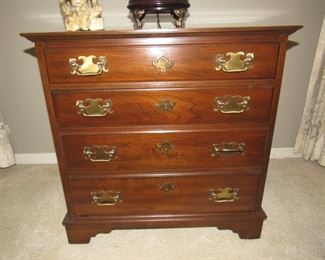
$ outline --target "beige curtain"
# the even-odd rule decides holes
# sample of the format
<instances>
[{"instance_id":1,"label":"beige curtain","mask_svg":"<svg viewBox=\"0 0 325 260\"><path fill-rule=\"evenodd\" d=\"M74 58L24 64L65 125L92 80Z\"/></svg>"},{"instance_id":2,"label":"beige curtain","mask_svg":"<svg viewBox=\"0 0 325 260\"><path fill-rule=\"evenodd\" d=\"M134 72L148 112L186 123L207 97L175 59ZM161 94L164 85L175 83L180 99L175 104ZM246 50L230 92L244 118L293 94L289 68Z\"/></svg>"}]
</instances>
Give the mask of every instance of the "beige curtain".
<instances>
[{"instance_id":1,"label":"beige curtain","mask_svg":"<svg viewBox=\"0 0 325 260\"><path fill-rule=\"evenodd\" d=\"M13 151L11 145L9 141L9 129L8 125L6 125L2 117L1 112L0 115L0 168L6 168L15 164L15 159Z\"/></svg>"},{"instance_id":2,"label":"beige curtain","mask_svg":"<svg viewBox=\"0 0 325 260\"><path fill-rule=\"evenodd\" d=\"M312 72L309 84L303 116L298 135L296 141L295 150L303 155L306 160L317 160L319 164L325 166L325 16L324 19L317 49Z\"/></svg>"}]
</instances>

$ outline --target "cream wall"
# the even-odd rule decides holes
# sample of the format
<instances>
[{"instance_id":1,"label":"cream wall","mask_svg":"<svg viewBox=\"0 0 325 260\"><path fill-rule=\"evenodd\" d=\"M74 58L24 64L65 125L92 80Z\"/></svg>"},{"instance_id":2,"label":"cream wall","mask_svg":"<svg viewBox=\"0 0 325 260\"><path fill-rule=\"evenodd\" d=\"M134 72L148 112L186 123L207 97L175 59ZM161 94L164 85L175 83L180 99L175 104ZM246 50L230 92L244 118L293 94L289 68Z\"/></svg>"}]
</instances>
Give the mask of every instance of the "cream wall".
<instances>
[{"instance_id":1,"label":"cream wall","mask_svg":"<svg viewBox=\"0 0 325 260\"><path fill-rule=\"evenodd\" d=\"M54 151L38 70L36 58L24 52L27 49L32 47L32 43L18 36L20 32L64 31L57 0L1 0L0 5L1 32L0 53L0 109L11 128L11 134L12 144L16 153L46 153ZM322 21L325 11L325 0L266 0L246 1L190 0L192 5L186 27L211 26L237 26L280 25L304 25L303 29L294 34L290 39L299 44L288 50L287 59L273 145L273 147L293 147L303 109L306 90ZM128 18L127 0L101 0L105 14L105 25L107 29L116 27L131 28L131 24Z\"/></svg>"}]
</instances>

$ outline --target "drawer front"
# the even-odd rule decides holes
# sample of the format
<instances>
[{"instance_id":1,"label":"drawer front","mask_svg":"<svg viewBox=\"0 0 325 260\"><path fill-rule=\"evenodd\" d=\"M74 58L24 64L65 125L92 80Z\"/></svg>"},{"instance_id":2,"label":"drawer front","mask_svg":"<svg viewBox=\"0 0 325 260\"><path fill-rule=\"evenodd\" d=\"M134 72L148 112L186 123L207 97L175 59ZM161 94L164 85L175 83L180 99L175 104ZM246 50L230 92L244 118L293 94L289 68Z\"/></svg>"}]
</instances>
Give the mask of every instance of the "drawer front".
<instances>
[{"instance_id":1,"label":"drawer front","mask_svg":"<svg viewBox=\"0 0 325 260\"><path fill-rule=\"evenodd\" d=\"M46 58L50 82L53 83L88 83L111 82L158 81L180 80L178 81L199 80L227 79L266 78L274 78L277 60L278 44L269 44L216 44L194 45L142 46L83 48L63 49L53 48L46 49Z\"/></svg>"},{"instance_id":2,"label":"drawer front","mask_svg":"<svg viewBox=\"0 0 325 260\"><path fill-rule=\"evenodd\" d=\"M185 131L171 131L167 133L161 133L161 131L146 133L137 132L123 133L91 134L67 135L62 136L66 170L71 174L81 174L89 172L108 174L110 171L129 170L152 170L209 169L221 167L242 167L261 166L264 154L266 134L266 130L246 129L226 129L222 130L214 129L210 129L191 132L191 130Z\"/></svg>"},{"instance_id":3,"label":"drawer front","mask_svg":"<svg viewBox=\"0 0 325 260\"><path fill-rule=\"evenodd\" d=\"M136 90L118 91L106 90L71 92L60 91L53 94L55 112L60 126L67 127L75 127L129 125L185 124L237 122L262 122L268 120L270 110L273 86L228 86L211 89L189 89L167 90Z\"/></svg>"},{"instance_id":4,"label":"drawer front","mask_svg":"<svg viewBox=\"0 0 325 260\"><path fill-rule=\"evenodd\" d=\"M139 214L143 215L148 214L167 214L223 212L246 211L254 210L258 184L258 175L234 175L226 176L220 175L218 176L178 177L160 178L125 178L121 179L109 178L93 179L71 180L69 182L74 214L78 216L122 215L123 214L134 215Z\"/></svg>"}]
</instances>

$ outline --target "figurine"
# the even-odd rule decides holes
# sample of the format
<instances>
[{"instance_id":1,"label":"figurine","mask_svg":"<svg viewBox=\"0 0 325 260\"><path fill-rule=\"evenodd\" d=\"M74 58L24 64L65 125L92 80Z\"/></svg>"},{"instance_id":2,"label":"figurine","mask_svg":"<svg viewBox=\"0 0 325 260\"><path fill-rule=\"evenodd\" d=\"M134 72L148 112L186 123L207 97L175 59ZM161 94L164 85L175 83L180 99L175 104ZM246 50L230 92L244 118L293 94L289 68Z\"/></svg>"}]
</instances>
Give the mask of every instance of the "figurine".
<instances>
[{"instance_id":1,"label":"figurine","mask_svg":"<svg viewBox=\"0 0 325 260\"><path fill-rule=\"evenodd\" d=\"M134 29L142 29L143 25L143 20L147 14L155 14L157 18L157 24L159 29L161 28L160 19L160 14L171 14L175 20L174 24L176 28L185 28L184 19L187 13L187 9L190 7L189 0L130 0L127 7L130 11L133 16L134 24Z\"/></svg>"},{"instance_id":2,"label":"figurine","mask_svg":"<svg viewBox=\"0 0 325 260\"><path fill-rule=\"evenodd\" d=\"M97 30L102 30L104 26L103 21L102 14L103 10L101 6L99 5L98 0L59 0L61 11L64 17L64 21L67 31L90 30L92 31Z\"/></svg>"}]
</instances>

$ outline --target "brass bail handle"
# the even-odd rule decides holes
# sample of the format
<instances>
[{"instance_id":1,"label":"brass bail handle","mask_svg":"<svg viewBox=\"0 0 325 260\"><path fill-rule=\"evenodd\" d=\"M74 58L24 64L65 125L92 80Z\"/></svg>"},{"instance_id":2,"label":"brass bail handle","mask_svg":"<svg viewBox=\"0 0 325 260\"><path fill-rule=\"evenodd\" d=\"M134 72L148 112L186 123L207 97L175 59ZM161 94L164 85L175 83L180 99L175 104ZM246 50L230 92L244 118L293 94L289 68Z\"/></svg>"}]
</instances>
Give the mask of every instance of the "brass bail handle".
<instances>
[{"instance_id":1,"label":"brass bail handle","mask_svg":"<svg viewBox=\"0 0 325 260\"><path fill-rule=\"evenodd\" d=\"M99 206L114 206L118 204L116 203L122 202L122 199L121 192L117 191L103 191L99 192L91 192L92 202L98 205Z\"/></svg>"},{"instance_id":2,"label":"brass bail handle","mask_svg":"<svg viewBox=\"0 0 325 260\"><path fill-rule=\"evenodd\" d=\"M91 56L80 56L77 58L71 58L69 59L69 63L71 70L71 74L79 76L94 76L102 74L104 72L108 72L109 70L107 67L107 58L104 56L99 56L98 59L97 63L94 63L94 60L97 60L97 56L93 55L89 55Z\"/></svg>"},{"instance_id":3,"label":"brass bail handle","mask_svg":"<svg viewBox=\"0 0 325 260\"><path fill-rule=\"evenodd\" d=\"M213 189L209 190L209 194L208 196L209 200L211 200L217 203L225 203L234 202L239 199L239 189L237 188L233 188L227 187L225 188L221 188Z\"/></svg>"},{"instance_id":4,"label":"brass bail handle","mask_svg":"<svg viewBox=\"0 0 325 260\"><path fill-rule=\"evenodd\" d=\"M249 110L250 108L251 99L250 96L244 96L244 97L237 95L233 96L217 97L215 99L215 106L214 110L215 112L219 112L223 114L239 114Z\"/></svg>"},{"instance_id":5,"label":"brass bail handle","mask_svg":"<svg viewBox=\"0 0 325 260\"><path fill-rule=\"evenodd\" d=\"M212 157L216 157L220 155L237 155L235 154L244 155L245 153L246 145L245 143L229 142L230 143L214 144L212 146L212 151L211 155Z\"/></svg>"},{"instance_id":6,"label":"brass bail handle","mask_svg":"<svg viewBox=\"0 0 325 260\"><path fill-rule=\"evenodd\" d=\"M94 99L88 98L84 100L77 100L76 102L77 114L81 115L85 117L103 117L109 114L113 114L112 105L113 107L112 102L111 100L104 100L101 98L96 98Z\"/></svg>"},{"instance_id":7,"label":"brass bail handle","mask_svg":"<svg viewBox=\"0 0 325 260\"><path fill-rule=\"evenodd\" d=\"M242 72L246 71L251 68L255 57L253 53L245 53L242 51L235 53L234 52L230 52L226 53L226 56L230 58L227 61L224 54L217 54L217 56L216 60L217 66L215 68L216 72L221 70L224 72L230 73L235 72Z\"/></svg>"},{"instance_id":8,"label":"brass bail handle","mask_svg":"<svg viewBox=\"0 0 325 260\"><path fill-rule=\"evenodd\" d=\"M89 160L89 161L97 163L104 162L110 162L115 158L117 157L117 149L115 146L99 145L95 145L91 146L87 146L83 148L83 154L85 155L85 159Z\"/></svg>"}]
</instances>

